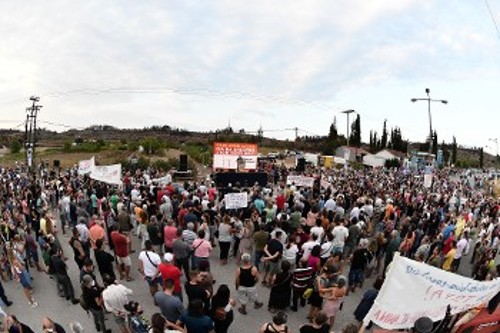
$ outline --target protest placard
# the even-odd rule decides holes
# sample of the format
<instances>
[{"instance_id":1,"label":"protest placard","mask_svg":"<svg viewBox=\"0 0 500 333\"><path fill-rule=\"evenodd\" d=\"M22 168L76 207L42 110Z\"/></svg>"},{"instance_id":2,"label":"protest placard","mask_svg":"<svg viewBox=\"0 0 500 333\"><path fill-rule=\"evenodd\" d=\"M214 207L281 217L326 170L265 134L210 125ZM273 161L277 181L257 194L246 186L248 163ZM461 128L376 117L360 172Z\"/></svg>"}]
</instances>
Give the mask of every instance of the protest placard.
<instances>
[{"instance_id":1,"label":"protest placard","mask_svg":"<svg viewBox=\"0 0 500 333\"><path fill-rule=\"evenodd\" d=\"M95 166L95 160L93 156L92 158L87 160L83 160L79 161L78 166L78 174L80 175L84 175L92 172L92 170Z\"/></svg>"},{"instance_id":2,"label":"protest placard","mask_svg":"<svg viewBox=\"0 0 500 333\"><path fill-rule=\"evenodd\" d=\"M246 208L248 205L248 196L246 192L242 192L244 193L231 193L225 194L224 198L225 206L226 209L233 209Z\"/></svg>"},{"instance_id":3,"label":"protest placard","mask_svg":"<svg viewBox=\"0 0 500 333\"><path fill-rule=\"evenodd\" d=\"M399 329L412 328L416 320L422 317L428 317L434 321L442 320L446 313L447 306L450 305L452 315L485 304L500 291L500 278L492 281L478 281L439 269L401 256L397 254L394 258L384 283L370 311L363 320L366 326L370 321L385 329Z\"/></svg>"},{"instance_id":4,"label":"protest placard","mask_svg":"<svg viewBox=\"0 0 500 333\"><path fill-rule=\"evenodd\" d=\"M424 187L429 188L432 186L433 176L432 174L424 174L424 176L423 183Z\"/></svg>"},{"instance_id":5,"label":"protest placard","mask_svg":"<svg viewBox=\"0 0 500 333\"><path fill-rule=\"evenodd\" d=\"M287 184L290 185L294 184L295 186L304 187L313 187L314 183L314 178L312 177L308 177L300 175L290 175L288 176L287 177Z\"/></svg>"},{"instance_id":6,"label":"protest placard","mask_svg":"<svg viewBox=\"0 0 500 333\"><path fill-rule=\"evenodd\" d=\"M121 177L121 168L122 168L121 164L113 164L115 165L99 166L95 166L90 174L90 178L103 182L110 184L117 185L122 184Z\"/></svg>"}]
</instances>

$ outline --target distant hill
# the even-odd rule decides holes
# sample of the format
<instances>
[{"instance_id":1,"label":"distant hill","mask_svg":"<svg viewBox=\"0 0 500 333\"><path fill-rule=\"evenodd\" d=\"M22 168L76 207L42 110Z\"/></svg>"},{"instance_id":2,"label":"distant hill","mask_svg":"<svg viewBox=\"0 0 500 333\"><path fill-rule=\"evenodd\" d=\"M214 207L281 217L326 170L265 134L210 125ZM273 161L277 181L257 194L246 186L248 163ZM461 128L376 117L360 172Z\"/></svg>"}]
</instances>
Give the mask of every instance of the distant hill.
<instances>
[{"instance_id":1,"label":"distant hill","mask_svg":"<svg viewBox=\"0 0 500 333\"><path fill-rule=\"evenodd\" d=\"M174 128L166 125L139 129L121 129L108 125L96 125L80 130L72 129L62 132L51 131L43 128L38 130L38 146L60 148L69 143L97 140L125 145L132 142L137 142L146 138L155 138L165 142L167 146L183 150L181 146L202 146L207 147L209 152L214 141L255 143L262 147L267 147L273 150L297 150L320 153L334 154L335 147L341 144L327 145L328 136L299 137L297 141L279 140L267 137L263 135L249 134L242 130L235 133L231 127L207 132L198 132ZM461 167L479 167L479 150L475 148L464 147L459 145L457 151L457 164ZM9 147L12 140L24 141L24 131L9 129L0 129L0 146ZM484 152L484 167L490 167L499 164L496 157ZM448 161L452 146L447 143L444 147L445 153L445 160ZM425 145L421 143L412 143L411 147L419 147ZM368 149L368 145L362 143L362 147ZM338 138L345 140L342 136Z\"/></svg>"}]
</instances>

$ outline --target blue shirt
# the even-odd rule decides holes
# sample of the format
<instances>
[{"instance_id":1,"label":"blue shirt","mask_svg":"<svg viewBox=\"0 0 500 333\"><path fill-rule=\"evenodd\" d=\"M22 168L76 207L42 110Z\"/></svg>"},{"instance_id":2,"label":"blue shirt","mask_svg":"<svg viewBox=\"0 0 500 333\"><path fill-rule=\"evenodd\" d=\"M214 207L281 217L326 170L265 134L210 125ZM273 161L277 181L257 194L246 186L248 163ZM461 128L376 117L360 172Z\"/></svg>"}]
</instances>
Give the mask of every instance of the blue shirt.
<instances>
[{"instance_id":1,"label":"blue shirt","mask_svg":"<svg viewBox=\"0 0 500 333\"><path fill-rule=\"evenodd\" d=\"M184 326L187 329L187 333L208 333L214 329L214 324L211 318L205 315L199 316L194 316L190 315L188 311L186 311L180 316L179 320Z\"/></svg>"},{"instance_id":2,"label":"blue shirt","mask_svg":"<svg viewBox=\"0 0 500 333\"><path fill-rule=\"evenodd\" d=\"M455 229L454 225L450 225L452 224L449 225L444 229L443 234L443 240L447 240L450 236L452 231Z\"/></svg>"}]
</instances>

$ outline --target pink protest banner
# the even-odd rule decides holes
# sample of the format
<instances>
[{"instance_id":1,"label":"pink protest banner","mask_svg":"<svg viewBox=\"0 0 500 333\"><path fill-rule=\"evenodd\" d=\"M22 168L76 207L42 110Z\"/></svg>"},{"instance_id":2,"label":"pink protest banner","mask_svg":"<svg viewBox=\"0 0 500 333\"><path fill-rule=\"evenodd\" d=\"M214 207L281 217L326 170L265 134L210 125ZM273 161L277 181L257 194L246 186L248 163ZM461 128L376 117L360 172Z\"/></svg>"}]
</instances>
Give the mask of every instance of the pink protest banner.
<instances>
[{"instance_id":1,"label":"pink protest banner","mask_svg":"<svg viewBox=\"0 0 500 333\"><path fill-rule=\"evenodd\" d=\"M500 291L500 278L492 281L477 281L421 263L396 255L391 265L384 283L370 311L365 318L364 322L365 326L371 321L385 329L399 329L412 328L417 319L425 316L435 321L443 319L446 313L447 306L451 305L451 313L455 314L485 304Z\"/></svg>"}]
</instances>

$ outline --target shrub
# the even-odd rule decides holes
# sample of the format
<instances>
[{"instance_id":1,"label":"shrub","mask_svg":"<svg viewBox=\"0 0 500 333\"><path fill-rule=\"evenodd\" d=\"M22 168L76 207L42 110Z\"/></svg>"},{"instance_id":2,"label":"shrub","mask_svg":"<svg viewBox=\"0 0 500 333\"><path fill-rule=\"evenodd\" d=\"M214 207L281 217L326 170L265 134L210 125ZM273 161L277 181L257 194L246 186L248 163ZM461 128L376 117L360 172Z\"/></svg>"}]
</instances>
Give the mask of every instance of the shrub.
<instances>
[{"instance_id":1,"label":"shrub","mask_svg":"<svg viewBox=\"0 0 500 333\"><path fill-rule=\"evenodd\" d=\"M16 154L20 152L22 147L22 144L17 140L12 140L10 144L10 151L12 154Z\"/></svg>"}]
</instances>

